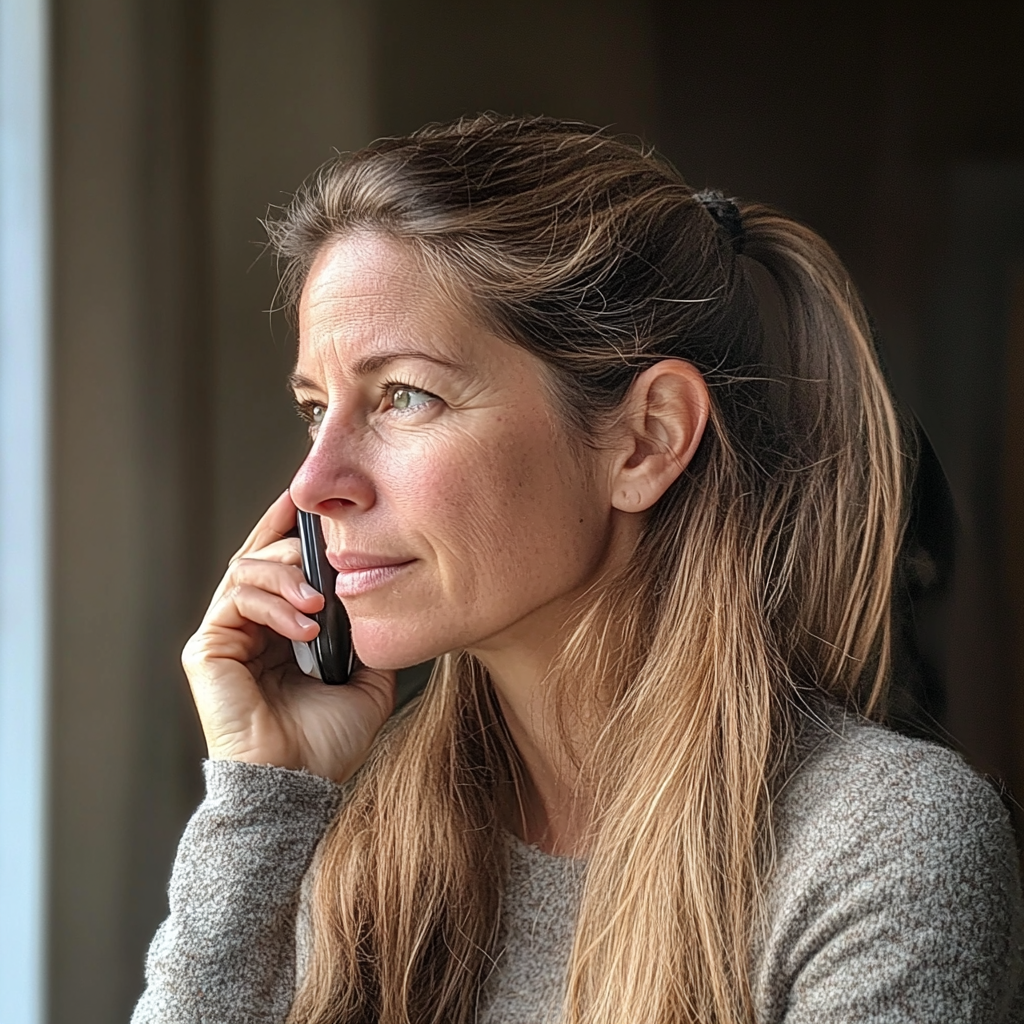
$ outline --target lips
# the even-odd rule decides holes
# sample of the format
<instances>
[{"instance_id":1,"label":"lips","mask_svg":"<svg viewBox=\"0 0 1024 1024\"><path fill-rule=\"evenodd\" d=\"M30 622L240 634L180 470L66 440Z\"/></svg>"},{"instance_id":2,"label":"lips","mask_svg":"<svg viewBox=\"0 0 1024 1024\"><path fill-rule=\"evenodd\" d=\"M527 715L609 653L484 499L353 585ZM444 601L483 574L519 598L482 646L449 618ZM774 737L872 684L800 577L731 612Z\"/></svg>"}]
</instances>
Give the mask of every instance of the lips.
<instances>
[{"instance_id":1,"label":"lips","mask_svg":"<svg viewBox=\"0 0 1024 1024\"><path fill-rule=\"evenodd\" d=\"M412 560L401 556L374 555L360 552L349 551L337 553L328 552L328 562L339 572L359 571L376 568L406 564Z\"/></svg>"},{"instance_id":2,"label":"lips","mask_svg":"<svg viewBox=\"0 0 1024 1024\"><path fill-rule=\"evenodd\" d=\"M389 583L409 567L416 560L393 556L382 556L357 552L328 553L328 560L338 573L335 590L339 598L354 597Z\"/></svg>"}]
</instances>

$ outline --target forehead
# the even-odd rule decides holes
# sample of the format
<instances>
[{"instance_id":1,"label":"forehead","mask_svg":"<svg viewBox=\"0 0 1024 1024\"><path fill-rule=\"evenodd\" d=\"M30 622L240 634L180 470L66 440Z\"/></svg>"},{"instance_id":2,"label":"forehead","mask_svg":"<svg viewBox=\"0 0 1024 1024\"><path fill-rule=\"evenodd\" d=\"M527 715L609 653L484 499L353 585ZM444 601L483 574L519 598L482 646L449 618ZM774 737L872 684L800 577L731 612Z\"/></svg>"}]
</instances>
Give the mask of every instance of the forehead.
<instances>
[{"instance_id":1,"label":"forehead","mask_svg":"<svg viewBox=\"0 0 1024 1024\"><path fill-rule=\"evenodd\" d=\"M307 276L300 299L299 308L300 317L322 306L344 298L377 297L390 295L396 287L411 286L418 291L427 283L420 278L425 277L411 249L389 238L376 234L353 232L328 242L319 250Z\"/></svg>"},{"instance_id":2,"label":"forehead","mask_svg":"<svg viewBox=\"0 0 1024 1024\"><path fill-rule=\"evenodd\" d=\"M309 272L299 303L300 362L305 349L318 348L328 343L341 356L347 349L411 339L443 346L467 334L480 332L472 323L467 302L456 301L452 289L442 289L434 277L426 271L412 248L378 234L351 233L322 247Z\"/></svg>"},{"instance_id":3,"label":"forehead","mask_svg":"<svg viewBox=\"0 0 1024 1024\"><path fill-rule=\"evenodd\" d=\"M424 266L414 248L381 235L350 234L328 244L317 255L304 286L299 305L299 346L294 378L318 383L329 390L367 374L376 373L395 358L423 358L448 368L450 378L458 380L476 395L514 392L521 397L532 394L549 407L556 390L546 364L523 347L498 336L480 322L470 300L457 283L441 283Z\"/></svg>"}]
</instances>

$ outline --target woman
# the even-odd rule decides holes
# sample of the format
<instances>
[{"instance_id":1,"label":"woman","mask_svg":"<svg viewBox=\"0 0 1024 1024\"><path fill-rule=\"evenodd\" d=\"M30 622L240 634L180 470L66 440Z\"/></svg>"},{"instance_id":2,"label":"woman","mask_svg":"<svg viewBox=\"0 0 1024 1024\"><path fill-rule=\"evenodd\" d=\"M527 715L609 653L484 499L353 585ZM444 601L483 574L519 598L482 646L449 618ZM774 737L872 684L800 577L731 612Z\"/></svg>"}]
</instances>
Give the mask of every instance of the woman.
<instances>
[{"instance_id":1,"label":"woman","mask_svg":"<svg viewBox=\"0 0 1024 1024\"><path fill-rule=\"evenodd\" d=\"M269 229L300 338L292 388L313 440L308 458L236 556L183 658L209 745L208 796L185 833L171 885L171 913L154 942L136 1021L470 1022L1010 1021L1021 1014L1021 901L1013 840L998 797L953 754L869 723L885 716L894 580L906 515L910 446L878 365L863 310L838 259L814 233L767 208L692 191L671 167L638 146L578 124L484 116L386 141L322 167ZM293 528L296 506L320 515L362 664L348 686L329 687L301 675L288 642L311 640L322 598L303 582ZM425 695L392 719L395 668L439 657Z\"/></svg>"}]
</instances>

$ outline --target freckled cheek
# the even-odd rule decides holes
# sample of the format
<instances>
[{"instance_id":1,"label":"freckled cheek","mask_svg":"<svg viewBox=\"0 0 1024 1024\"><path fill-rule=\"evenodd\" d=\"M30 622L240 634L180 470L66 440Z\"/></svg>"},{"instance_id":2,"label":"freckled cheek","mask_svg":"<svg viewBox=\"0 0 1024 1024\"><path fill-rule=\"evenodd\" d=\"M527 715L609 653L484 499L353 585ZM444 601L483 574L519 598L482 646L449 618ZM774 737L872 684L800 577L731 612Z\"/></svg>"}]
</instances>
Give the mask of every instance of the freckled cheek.
<instances>
[{"instance_id":1,"label":"freckled cheek","mask_svg":"<svg viewBox=\"0 0 1024 1024\"><path fill-rule=\"evenodd\" d=\"M530 510L514 473L509 472L509 461L497 448L472 437L457 435L417 447L416 451L390 452L378 467L377 480L397 527L417 545L424 544L438 561L442 574L461 590L467 586L466 577L476 577L506 556L506 552L517 545L524 509Z\"/></svg>"},{"instance_id":2,"label":"freckled cheek","mask_svg":"<svg viewBox=\"0 0 1024 1024\"><path fill-rule=\"evenodd\" d=\"M479 549L482 544L489 549L493 548L496 534L507 534L512 517L508 515L511 495L507 483L490 458L477 457L476 445L446 444L422 452L402 466L392 465L388 474L394 486L394 508L401 518L427 537L430 542L451 555Z\"/></svg>"},{"instance_id":3,"label":"freckled cheek","mask_svg":"<svg viewBox=\"0 0 1024 1024\"><path fill-rule=\"evenodd\" d=\"M459 594L465 602L506 591L519 592L522 598L545 598L564 583L571 584L591 566L591 546L579 524L581 504L588 496L567 458L556 459L557 442L544 432L482 436L460 432L419 445L381 450L373 472L389 519L419 555L436 562L442 588Z\"/></svg>"},{"instance_id":4,"label":"freckled cheek","mask_svg":"<svg viewBox=\"0 0 1024 1024\"><path fill-rule=\"evenodd\" d=\"M444 519L445 533L467 561L476 561L501 586L503 573L511 573L520 583L565 574L579 558L579 539L577 508L581 495L571 476L553 461L550 447L537 444L533 437L490 446L480 459L468 460L456 473L444 474L438 481L437 510Z\"/></svg>"},{"instance_id":5,"label":"freckled cheek","mask_svg":"<svg viewBox=\"0 0 1024 1024\"><path fill-rule=\"evenodd\" d=\"M401 538L402 551L432 561L453 527L453 520L459 516L459 492L465 490L464 469L448 448L435 442L431 444L396 446L381 451L373 463L372 472L377 492L377 507L386 529L393 529Z\"/></svg>"}]
</instances>

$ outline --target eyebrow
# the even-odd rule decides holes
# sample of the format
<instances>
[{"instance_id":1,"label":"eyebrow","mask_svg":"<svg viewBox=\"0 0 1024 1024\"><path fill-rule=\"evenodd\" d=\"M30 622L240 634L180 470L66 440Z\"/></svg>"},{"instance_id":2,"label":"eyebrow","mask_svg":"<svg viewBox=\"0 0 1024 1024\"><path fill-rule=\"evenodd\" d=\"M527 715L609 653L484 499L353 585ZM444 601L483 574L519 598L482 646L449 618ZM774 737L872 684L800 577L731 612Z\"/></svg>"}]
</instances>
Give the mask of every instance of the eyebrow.
<instances>
[{"instance_id":1,"label":"eyebrow","mask_svg":"<svg viewBox=\"0 0 1024 1024\"><path fill-rule=\"evenodd\" d=\"M355 364L354 372L357 377L368 376L380 371L389 363L404 359L417 359L427 361L462 374L468 372L462 364L419 350L403 349L385 351L365 357ZM288 376L288 385L293 390L315 390L321 385L307 377L294 371Z\"/></svg>"}]
</instances>

